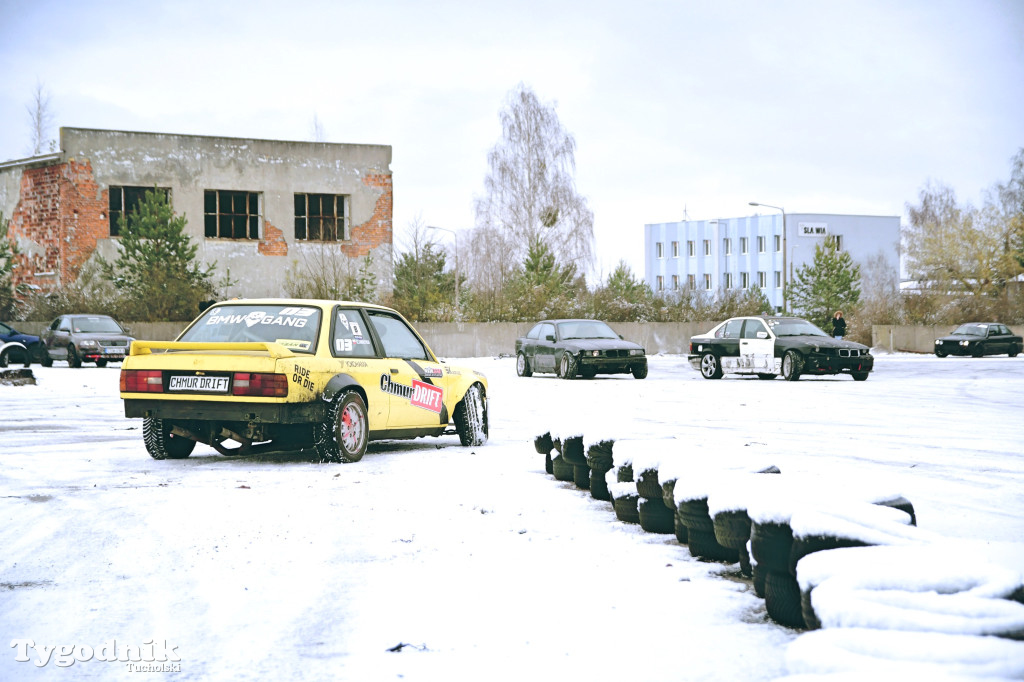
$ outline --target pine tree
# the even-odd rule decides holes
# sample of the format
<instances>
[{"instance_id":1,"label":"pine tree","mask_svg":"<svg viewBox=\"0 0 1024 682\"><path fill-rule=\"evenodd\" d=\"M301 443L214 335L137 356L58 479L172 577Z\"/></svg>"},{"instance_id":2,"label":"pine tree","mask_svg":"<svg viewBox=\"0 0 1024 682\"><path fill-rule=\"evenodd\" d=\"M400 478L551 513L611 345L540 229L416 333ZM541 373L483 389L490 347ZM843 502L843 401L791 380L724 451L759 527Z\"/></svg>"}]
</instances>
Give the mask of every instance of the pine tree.
<instances>
[{"instance_id":1,"label":"pine tree","mask_svg":"<svg viewBox=\"0 0 1024 682\"><path fill-rule=\"evenodd\" d=\"M126 298L126 305L138 320L190 320L197 314L200 302L212 298L214 288L212 278L216 263L203 268L196 262L197 248L185 232L186 217L175 215L164 193L155 188L146 192L137 209L120 218L120 255L113 264L100 259L102 276Z\"/></svg>"},{"instance_id":2,"label":"pine tree","mask_svg":"<svg viewBox=\"0 0 1024 682\"><path fill-rule=\"evenodd\" d=\"M848 252L838 250L834 237L828 237L824 243L816 245L812 264L802 265L797 271L787 293L792 308L823 329L828 329L829 322L836 311L852 308L860 300L860 266L854 262Z\"/></svg>"}]
</instances>

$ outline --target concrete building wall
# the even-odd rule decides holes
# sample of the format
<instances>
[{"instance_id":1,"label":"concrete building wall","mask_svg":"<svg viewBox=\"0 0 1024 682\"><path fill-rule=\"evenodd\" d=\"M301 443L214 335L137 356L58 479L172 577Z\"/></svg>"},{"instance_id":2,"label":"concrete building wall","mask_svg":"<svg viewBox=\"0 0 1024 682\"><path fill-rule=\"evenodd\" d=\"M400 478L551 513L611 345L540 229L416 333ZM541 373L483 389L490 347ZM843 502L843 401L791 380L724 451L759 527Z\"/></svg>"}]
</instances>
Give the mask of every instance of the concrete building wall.
<instances>
[{"instance_id":1,"label":"concrete building wall","mask_svg":"<svg viewBox=\"0 0 1024 682\"><path fill-rule=\"evenodd\" d=\"M390 146L296 142L62 128L60 154L0 164L0 210L11 219L11 234L22 253L15 279L49 289L72 283L88 262L98 256L116 260L119 240L109 234L109 188L116 185L169 188L173 211L189 220L186 230L198 247L199 260L217 264L217 272L238 282L224 293L228 296L282 296L288 275L296 276L315 268L329 267L353 274L369 255L380 288L390 285L393 243L391 153ZM232 190L259 193L259 239L206 238L204 227L204 194L206 190ZM295 193L346 195L350 239L338 243L295 240Z\"/></svg>"},{"instance_id":2,"label":"concrete building wall","mask_svg":"<svg viewBox=\"0 0 1024 682\"><path fill-rule=\"evenodd\" d=\"M816 246L823 243L828 236L840 236L842 250L849 252L854 261L862 264L879 255L893 268L899 271L900 218L896 216L865 216L822 214L786 214L784 231L782 213L737 218L646 224L645 229L645 280L654 291L664 293L688 286L691 276L694 288L716 295L726 288L743 289L743 274L747 275L747 287L759 286L760 273L764 273L764 292L775 308L780 311L783 303L783 287L801 266L812 262ZM678 255L673 245L678 243Z\"/></svg>"}]
</instances>

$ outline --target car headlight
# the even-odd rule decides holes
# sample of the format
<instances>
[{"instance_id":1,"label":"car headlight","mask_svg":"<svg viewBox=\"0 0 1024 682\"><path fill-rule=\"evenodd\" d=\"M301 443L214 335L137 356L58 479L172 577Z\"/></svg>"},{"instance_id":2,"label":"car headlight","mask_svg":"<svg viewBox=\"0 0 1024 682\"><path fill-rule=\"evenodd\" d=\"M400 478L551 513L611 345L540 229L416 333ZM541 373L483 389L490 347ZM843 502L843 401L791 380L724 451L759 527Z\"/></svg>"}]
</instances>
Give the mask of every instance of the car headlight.
<instances>
[{"instance_id":1,"label":"car headlight","mask_svg":"<svg viewBox=\"0 0 1024 682\"><path fill-rule=\"evenodd\" d=\"M965 347L970 345L970 342L966 340L962 340L964 341L960 341L959 344L960 345Z\"/></svg>"},{"instance_id":2,"label":"car headlight","mask_svg":"<svg viewBox=\"0 0 1024 682\"><path fill-rule=\"evenodd\" d=\"M596 357L600 356L600 351L598 350L592 350L594 351L589 351L589 354L594 357Z\"/></svg>"},{"instance_id":3,"label":"car headlight","mask_svg":"<svg viewBox=\"0 0 1024 682\"><path fill-rule=\"evenodd\" d=\"M94 340L83 340L78 344L82 348L94 348L98 346L97 342Z\"/></svg>"},{"instance_id":4,"label":"car headlight","mask_svg":"<svg viewBox=\"0 0 1024 682\"><path fill-rule=\"evenodd\" d=\"M644 355L644 350L642 349L631 349L630 351L630 355L633 356L640 356Z\"/></svg>"}]
</instances>

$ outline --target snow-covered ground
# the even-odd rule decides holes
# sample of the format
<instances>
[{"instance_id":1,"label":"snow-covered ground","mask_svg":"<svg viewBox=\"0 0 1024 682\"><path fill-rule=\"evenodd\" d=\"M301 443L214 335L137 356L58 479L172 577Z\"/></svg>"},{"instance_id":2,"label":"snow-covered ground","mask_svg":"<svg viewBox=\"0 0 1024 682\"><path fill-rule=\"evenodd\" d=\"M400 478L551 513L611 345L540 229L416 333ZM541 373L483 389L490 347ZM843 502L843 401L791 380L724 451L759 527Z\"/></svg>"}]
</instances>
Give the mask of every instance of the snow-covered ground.
<instances>
[{"instance_id":1,"label":"snow-covered ground","mask_svg":"<svg viewBox=\"0 0 1024 682\"><path fill-rule=\"evenodd\" d=\"M672 536L654 535L617 521L610 505L547 475L531 440L546 430L583 433L585 437L677 439L678 456L711 465L751 453L789 473L817 474L838 480L866 478L900 490L913 503L921 530L994 544L1024 541L1024 359L881 355L868 382L836 377L769 382L732 377L703 381L682 356L654 356L647 380L615 376L568 383L546 375L518 379L512 358L452 360L485 372L490 380L491 440L483 448L461 448L456 437L373 443L361 463L320 465L311 454L291 453L230 460L201 445L187 461L153 461L142 447L140 421L125 419L117 392L118 368L34 368L37 386L0 386L0 680L132 678L131 662L104 662L109 643L172 652L173 680L487 680L604 679L767 680L814 671L812 651L844 651L828 629L805 634L773 623L737 566L697 561ZM860 658L879 650L868 633L852 647ZM43 645L59 647L42 667ZM946 656L957 658L955 637L946 644Z\"/></svg>"}]
</instances>

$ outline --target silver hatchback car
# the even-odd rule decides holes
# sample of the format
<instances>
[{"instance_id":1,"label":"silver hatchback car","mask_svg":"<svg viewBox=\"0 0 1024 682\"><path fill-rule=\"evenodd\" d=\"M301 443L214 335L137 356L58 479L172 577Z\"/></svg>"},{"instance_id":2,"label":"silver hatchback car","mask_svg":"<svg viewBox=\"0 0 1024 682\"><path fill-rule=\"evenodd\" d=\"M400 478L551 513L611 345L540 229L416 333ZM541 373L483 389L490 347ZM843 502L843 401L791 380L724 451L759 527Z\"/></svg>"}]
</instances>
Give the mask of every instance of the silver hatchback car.
<instances>
[{"instance_id":1,"label":"silver hatchback car","mask_svg":"<svg viewBox=\"0 0 1024 682\"><path fill-rule=\"evenodd\" d=\"M70 314L60 316L52 322L42 335L42 340L47 353L43 360L43 366L51 366L55 360L66 360L69 366L75 368L81 367L83 361L93 362L99 367L104 367L109 362L120 362L124 359L133 340L121 326L112 318L106 315L86 315Z\"/></svg>"}]
</instances>

